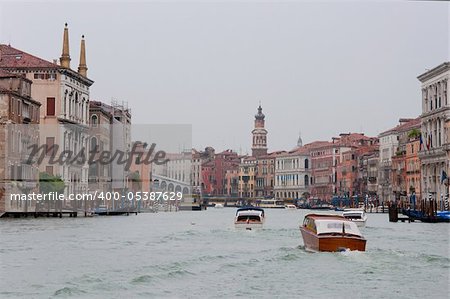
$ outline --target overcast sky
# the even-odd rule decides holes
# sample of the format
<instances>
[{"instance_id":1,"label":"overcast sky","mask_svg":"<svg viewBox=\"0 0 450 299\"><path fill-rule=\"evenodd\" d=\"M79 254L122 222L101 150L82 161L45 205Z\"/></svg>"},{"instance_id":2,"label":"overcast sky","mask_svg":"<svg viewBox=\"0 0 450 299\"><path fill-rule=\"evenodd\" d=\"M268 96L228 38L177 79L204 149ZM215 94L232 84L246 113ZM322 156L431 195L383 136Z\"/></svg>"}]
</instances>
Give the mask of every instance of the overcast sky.
<instances>
[{"instance_id":1,"label":"overcast sky","mask_svg":"<svg viewBox=\"0 0 450 299\"><path fill-rule=\"evenodd\" d=\"M210 145L219 150L231 148L244 153L250 150L254 115L260 100L266 117L269 150L292 149L295 145L300 131L305 142L328 140L342 132L362 132L373 136L396 125L400 117L417 117L421 112L420 84L416 77L425 71L449 59L449 4L444 2L374 2L370 3L340 2L319 3L307 2L264 3L235 1L231 3L180 2L176 3L141 2L132 4L96 2L50 3L0 3L0 41L50 61L61 56L63 25L69 22L71 68L78 68L80 38L83 33L86 37L88 76L95 81L91 89L91 99L109 103L112 98L127 101L132 110L132 122L143 124L161 123L192 124L193 144L198 149Z\"/></svg>"}]
</instances>

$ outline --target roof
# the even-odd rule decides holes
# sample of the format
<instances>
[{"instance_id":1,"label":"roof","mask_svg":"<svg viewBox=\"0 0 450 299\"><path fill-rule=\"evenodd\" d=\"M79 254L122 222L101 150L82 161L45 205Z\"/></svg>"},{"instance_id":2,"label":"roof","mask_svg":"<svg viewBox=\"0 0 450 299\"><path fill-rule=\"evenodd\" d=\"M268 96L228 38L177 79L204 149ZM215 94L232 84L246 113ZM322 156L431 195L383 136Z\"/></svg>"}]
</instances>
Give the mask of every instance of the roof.
<instances>
[{"instance_id":1,"label":"roof","mask_svg":"<svg viewBox=\"0 0 450 299\"><path fill-rule=\"evenodd\" d=\"M444 62L430 70L429 70L422 74L417 77L419 81L420 81L423 83L429 79L430 79L443 73L449 70L450 70L450 62Z\"/></svg>"},{"instance_id":2,"label":"roof","mask_svg":"<svg viewBox=\"0 0 450 299\"><path fill-rule=\"evenodd\" d=\"M14 77L18 77L19 75L8 72L1 69L0 70L0 78L7 78Z\"/></svg>"},{"instance_id":3,"label":"roof","mask_svg":"<svg viewBox=\"0 0 450 299\"><path fill-rule=\"evenodd\" d=\"M403 132L408 130L408 131L416 127L420 127L421 121L420 117L418 117L402 123L401 123L395 127L388 130L380 133L379 136L388 135L390 134L388 133L396 133Z\"/></svg>"},{"instance_id":4,"label":"roof","mask_svg":"<svg viewBox=\"0 0 450 299\"><path fill-rule=\"evenodd\" d=\"M25 52L4 44L0 44L0 49L1 53L0 58L0 67L7 68L53 68L55 69L62 67L56 64L40 58Z\"/></svg>"}]
</instances>

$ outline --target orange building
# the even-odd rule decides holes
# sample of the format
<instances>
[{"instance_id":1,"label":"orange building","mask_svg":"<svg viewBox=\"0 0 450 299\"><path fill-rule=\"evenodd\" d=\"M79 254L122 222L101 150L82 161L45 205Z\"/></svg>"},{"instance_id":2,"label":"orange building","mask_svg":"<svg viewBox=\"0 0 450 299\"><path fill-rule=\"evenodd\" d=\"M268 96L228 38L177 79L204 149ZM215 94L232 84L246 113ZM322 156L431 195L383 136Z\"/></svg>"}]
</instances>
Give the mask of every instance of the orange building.
<instances>
[{"instance_id":1,"label":"orange building","mask_svg":"<svg viewBox=\"0 0 450 299\"><path fill-rule=\"evenodd\" d=\"M406 145L406 155L405 159L406 169L406 189L409 196L415 194L416 198L416 205L420 205L422 197L421 190L421 163L419 158L418 153L420 149L420 138L419 137L415 138L411 138L409 142Z\"/></svg>"}]
</instances>

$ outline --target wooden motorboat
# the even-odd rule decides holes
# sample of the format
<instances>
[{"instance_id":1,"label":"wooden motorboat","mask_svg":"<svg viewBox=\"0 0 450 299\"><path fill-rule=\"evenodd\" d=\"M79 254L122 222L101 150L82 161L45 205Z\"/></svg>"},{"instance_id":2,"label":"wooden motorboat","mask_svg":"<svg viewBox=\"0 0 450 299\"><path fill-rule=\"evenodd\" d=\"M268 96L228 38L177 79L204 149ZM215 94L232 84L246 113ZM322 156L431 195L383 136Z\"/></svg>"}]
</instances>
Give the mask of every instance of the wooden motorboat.
<instances>
[{"instance_id":1,"label":"wooden motorboat","mask_svg":"<svg viewBox=\"0 0 450 299\"><path fill-rule=\"evenodd\" d=\"M300 228L306 250L315 251L327 251L331 252L351 250L365 251L366 243L366 239L361 234L356 224L342 216L334 215L309 214L305 216L303 223Z\"/></svg>"}]
</instances>

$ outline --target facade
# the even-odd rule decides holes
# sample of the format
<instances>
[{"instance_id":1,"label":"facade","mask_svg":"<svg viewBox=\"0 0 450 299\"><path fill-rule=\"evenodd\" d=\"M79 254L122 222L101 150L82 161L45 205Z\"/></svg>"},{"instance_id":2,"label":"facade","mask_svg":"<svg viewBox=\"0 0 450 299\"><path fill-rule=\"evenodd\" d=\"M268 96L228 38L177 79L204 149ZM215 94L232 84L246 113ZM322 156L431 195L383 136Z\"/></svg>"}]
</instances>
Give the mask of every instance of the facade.
<instances>
[{"instance_id":1,"label":"facade","mask_svg":"<svg viewBox=\"0 0 450 299\"><path fill-rule=\"evenodd\" d=\"M243 157L239 166L239 184L238 189L239 197L244 198L251 198L255 197L255 192L256 174L255 176L257 165L255 157Z\"/></svg>"},{"instance_id":2,"label":"facade","mask_svg":"<svg viewBox=\"0 0 450 299\"><path fill-rule=\"evenodd\" d=\"M128 155L131 149L131 111L126 102L121 102L113 100L109 109L113 117L111 127L111 140L110 140L112 152L119 151L123 152ZM123 192L128 188L128 184L127 180L129 173L124 164L113 163L112 168L112 173L111 177L112 181L112 190L118 192Z\"/></svg>"},{"instance_id":3,"label":"facade","mask_svg":"<svg viewBox=\"0 0 450 299\"><path fill-rule=\"evenodd\" d=\"M277 152L259 156L256 160L255 183L255 197L274 197L274 185L275 165L275 161L277 154Z\"/></svg>"},{"instance_id":4,"label":"facade","mask_svg":"<svg viewBox=\"0 0 450 299\"><path fill-rule=\"evenodd\" d=\"M415 195L416 199L416 203L419 207L422 199L421 188L421 163L418 155L420 148L420 137L411 137L406 146L405 162L406 166L406 189L408 196Z\"/></svg>"},{"instance_id":5,"label":"facade","mask_svg":"<svg viewBox=\"0 0 450 299\"><path fill-rule=\"evenodd\" d=\"M336 168L338 160L340 160L340 145L330 142L317 141L306 145L310 152L312 170L311 175L311 185L310 192L312 197L316 199L326 200L330 200L337 191L336 186L337 179L336 176Z\"/></svg>"},{"instance_id":6,"label":"facade","mask_svg":"<svg viewBox=\"0 0 450 299\"><path fill-rule=\"evenodd\" d=\"M346 134L340 134L339 142L341 146L340 150L341 155L337 161L336 171L337 181L337 195L341 197L352 197L365 198L367 194L367 190L368 179L365 173L364 164L360 161L364 161L366 156L371 154L378 149L378 139L374 137L368 137L361 133L348 133Z\"/></svg>"},{"instance_id":7,"label":"facade","mask_svg":"<svg viewBox=\"0 0 450 299\"><path fill-rule=\"evenodd\" d=\"M305 197L306 193L310 193L310 183L311 173L309 149L300 146L293 150L293 151L281 153L276 156L275 163L275 175L274 194L277 199L291 200Z\"/></svg>"},{"instance_id":8,"label":"facade","mask_svg":"<svg viewBox=\"0 0 450 299\"><path fill-rule=\"evenodd\" d=\"M4 44L0 45L0 69L17 74L21 74L34 83L31 92L31 97L41 103L40 116L40 141L50 147L58 145L61 153L65 149L76 153L87 146L89 117L89 100L90 88L93 83L91 79L87 78L87 71L84 38L81 45L79 72L70 69L69 39L67 23L63 35L63 49L59 64L50 62ZM79 193L88 191L88 164L73 163L64 165L55 164L50 166L47 159L51 156L51 152L40 165L40 171L59 176L64 180L66 186L65 191L66 198L69 193ZM63 206L77 208L80 203L76 201L65 201Z\"/></svg>"},{"instance_id":9,"label":"facade","mask_svg":"<svg viewBox=\"0 0 450 299\"><path fill-rule=\"evenodd\" d=\"M142 160L146 158L149 153L148 145L138 141L137 141L132 143L132 148L134 148L134 153L130 167L129 171L128 180L128 185L127 190L134 193L138 196L145 197L144 192L152 192L152 164L148 163L142 163ZM140 208L146 208L150 206L152 202L148 200L142 200L133 202Z\"/></svg>"},{"instance_id":10,"label":"facade","mask_svg":"<svg viewBox=\"0 0 450 299\"><path fill-rule=\"evenodd\" d=\"M364 198L366 198L372 201L377 199L378 184L379 160L379 151L378 146L371 150L359 156L359 175L358 177L361 182L360 187L359 194L362 194Z\"/></svg>"},{"instance_id":11,"label":"facade","mask_svg":"<svg viewBox=\"0 0 450 299\"><path fill-rule=\"evenodd\" d=\"M36 211L36 200L11 200L10 194L25 194L38 191L39 170L37 163L24 163L24 159L29 158L29 146L39 144L39 117L41 104L31 97L31 91L32 81L21 75L10 73L0 70L0 217L5 214L16 213L26 213Z\"/></svg>"},{"instance_id":12,"label":"facade","mask_svg":"<svg viewBox=\"0 0 450 299\"><path fill-rule=\"evenodd\" d=\"M383 132L378 136L380 141L379 146L379 156L378 193L379 198L381 202L387 202L393 200L393 194L392 183L393 179L392 170L392 158L398 147L398 133L394 127L393 129Z\"/></svg>"},{"instance_id":13,"label":"facade","mask_svg":"<svg viewBox=\"0 0 450 299\"><path fill-rule=\"evenodd\" d=\"M95 159L97 162L102 151L111 151L112 118L113 118L111 111L110 106L98 101L89 101L89 108L90 129L89 152L95 152ZM88 180L89 184L89 191L112 191L111 179L112 173L112 164L108 164L106 165L98 163L93 163L89 165L89 176Z\"/></svg>"},{"instance_id":14,"label":"facade","mask_svg":"<svg viewBox=\"0 0 450 299\"><path fill-rule=\"evenodd\" d=\"M407 202L410 194L409 186L407 181L408 171L408 165L406 160L407 152L411 147L408 148L408 144L411 139L417 139L420 135L420 117L415 119L400 119L400 125L396 129L398 140L398 146L394 155L392 158L392 188L394 199L397 201Z\"/></svg>"},{"instance_id":15,"label":"facade","mask_svg":"<svg viewBox=\"0 0 450 299\"><path fill-rule=\"evenodd\" d=\"M442 177L449 174L449 163L448 154L449 149L448 132L448 123L450 116L450 105L448 96L450 73L450 62L445 62L417 77L421 83L422 95L421 134L424 145L419 153L419 157L421 161L422 194L424 199L432 199L436 201L438 205L438 209L443 209L444 205L444 199L448 193L448 182Z\"/></svg>"}]
</instances>

